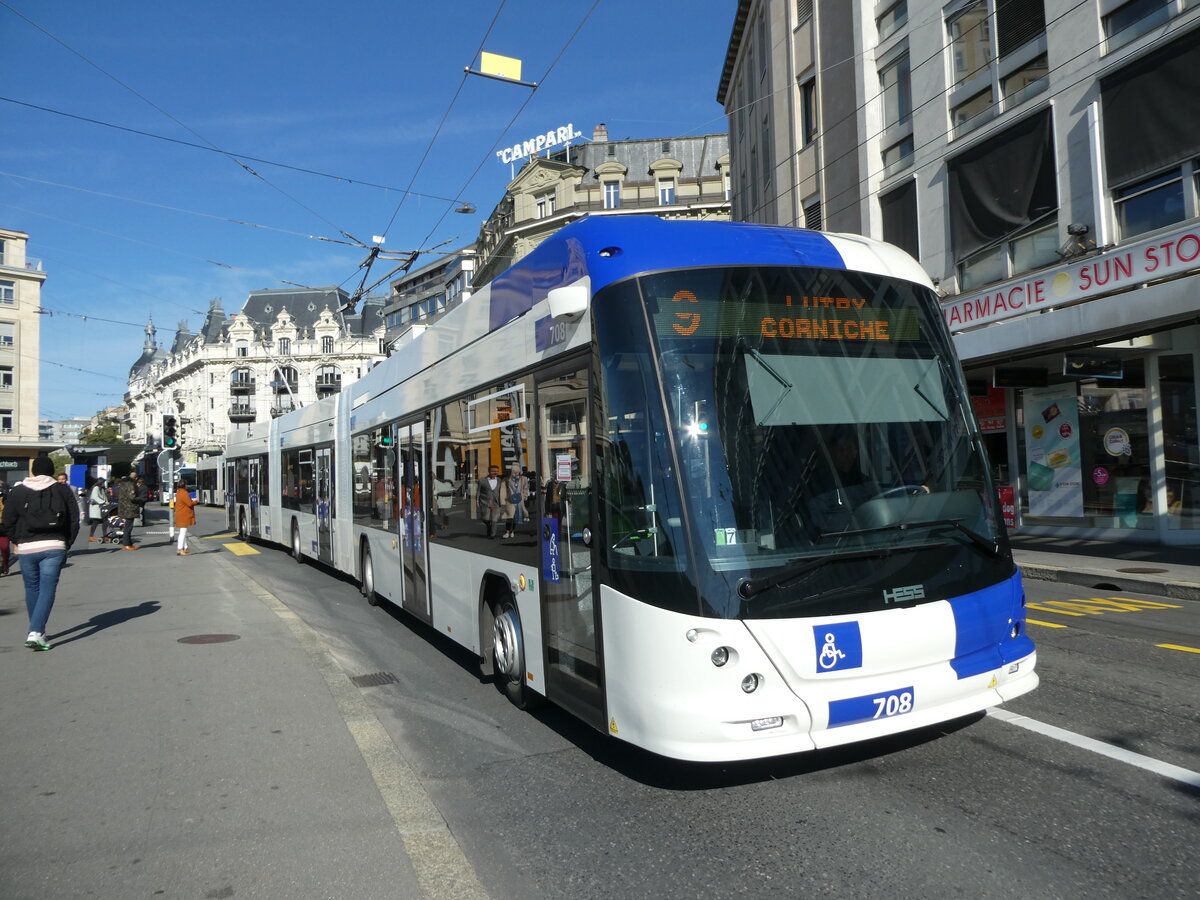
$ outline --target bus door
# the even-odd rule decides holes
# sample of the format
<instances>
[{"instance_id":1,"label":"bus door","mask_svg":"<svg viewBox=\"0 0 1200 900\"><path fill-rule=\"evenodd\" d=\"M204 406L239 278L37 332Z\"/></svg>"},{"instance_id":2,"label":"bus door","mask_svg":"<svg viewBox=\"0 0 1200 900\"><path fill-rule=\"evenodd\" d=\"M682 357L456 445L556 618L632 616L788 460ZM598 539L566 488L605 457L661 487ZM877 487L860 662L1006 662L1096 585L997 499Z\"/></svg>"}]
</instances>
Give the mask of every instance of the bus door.
<instances>
[{"instance_id":1,"label":"bus door","mask_svg":"<svg viewBox=\"0 0 1200 900\"><path fill-rule=\"evenodd\" d=\"M261 499L261 462L259 457L251 457L248 462L249 467L248 474L249 489L248 504L248 530L250 535L259 536L260 532L260 515L259 510Z\"/></svg>"},{"instance_id":2,"label":"bus door","mask_svg":"<svg viewBox=\"0 0 1200 900\"><path fill-rule=\"evenodd\" d=\"M426 428L423 421L399 425L397 436L400 463L399 482L399 524L403 581L403 609L427 622L431 621L427 572L427 522L423 499L425 495L423 482Z\"/></svg>"},{"instance_id":3,"label":"bus door","mask_svg":"<svg viewBox=\"0 0 1200 900\"><path fill-rule=\"evenodd\" d=\"M545 632L547 696L591 723L603 727L602 665L598 615L592 576L590 431L587 366L582 365L541 379L537 383L536 416L538 438L536 484L531 486L538 499L542 619Z\"/></svg>"},{"instance_id":4,"label":"bus door","mask_svg":"<svg viewBox=\"0 0 1200 900\"><path fill-rule=\"evenodd\" d=\"M236 479L236 461L230 460L225 465L225 484L224 503L227 513L227 529L231 532L236 532L237 528L235 491Z\"/></svg>"},{"instance_id":5,"label":"bus door","mask_svg":"<svg viewBox=\"0 0 1200 900\"><path fill-rule=\"evenodd\" d=\"M316 448L315 483L317 541L318 559L328 564L333 562L333 540L332 536L334 491L332 456L333 452L331 447Z\"/></svg>"}]
</instances>

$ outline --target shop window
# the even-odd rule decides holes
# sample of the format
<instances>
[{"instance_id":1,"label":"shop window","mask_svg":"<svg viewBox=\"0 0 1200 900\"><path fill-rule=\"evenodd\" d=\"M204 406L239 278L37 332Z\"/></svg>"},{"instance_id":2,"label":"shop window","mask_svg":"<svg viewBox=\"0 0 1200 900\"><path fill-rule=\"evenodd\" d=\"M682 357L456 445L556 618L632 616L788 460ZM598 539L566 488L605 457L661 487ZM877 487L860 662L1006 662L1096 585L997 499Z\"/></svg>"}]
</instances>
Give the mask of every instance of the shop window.
<instances>
[{"instance_id":1,"label":"shop window","mask_svg":"<svg viewBox=\"0 0 1200 900\"><path fill-rule=\"evenodd\" d=\"M1197 424L1197 401L1193 357L1189 354L1161 356L1158 361L1165 457L1165 509L1169 529L1200 529L1200 447Z\"/></svg>"}]
</instances>

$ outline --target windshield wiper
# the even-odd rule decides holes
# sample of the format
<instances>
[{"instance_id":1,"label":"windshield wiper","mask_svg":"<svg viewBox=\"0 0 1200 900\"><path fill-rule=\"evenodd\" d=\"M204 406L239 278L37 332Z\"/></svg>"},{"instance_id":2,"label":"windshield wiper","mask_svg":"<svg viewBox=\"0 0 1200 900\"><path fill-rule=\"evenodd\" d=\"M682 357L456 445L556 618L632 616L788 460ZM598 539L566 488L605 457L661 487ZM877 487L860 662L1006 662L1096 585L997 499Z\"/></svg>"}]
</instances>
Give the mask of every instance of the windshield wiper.
<instances>
[{"instance_id":1,"label":"windshield wiper","mask_svg":"<svg viewBox=\"0 0 1200 900\"><path fill-rule=\"evenodd\" d=\"M902 531L918 528L953 527L970 539L972 543L992 558L999 558L1003 557L996 542L991 541L978 532L963 524L961 519L937 519L911 522L900 522L889 525L835 533L837 537L855 536L892 531Z\"/></svg>"},{"instance_id":2,"label":"windshield wiper","mask_svg":"<svg viewBox=\"0 0 1200 900\"><path fill-rule=\"evenodd\" d=\"M811 559L797 560L773 573L759 578L741 578L736 589L739 596L744 600L749 600L763 591L799 577L804 574L832 562L886 556L890 555L895 548L882 547L842 553L835 553Z\"/></svg>"}]
</instances>

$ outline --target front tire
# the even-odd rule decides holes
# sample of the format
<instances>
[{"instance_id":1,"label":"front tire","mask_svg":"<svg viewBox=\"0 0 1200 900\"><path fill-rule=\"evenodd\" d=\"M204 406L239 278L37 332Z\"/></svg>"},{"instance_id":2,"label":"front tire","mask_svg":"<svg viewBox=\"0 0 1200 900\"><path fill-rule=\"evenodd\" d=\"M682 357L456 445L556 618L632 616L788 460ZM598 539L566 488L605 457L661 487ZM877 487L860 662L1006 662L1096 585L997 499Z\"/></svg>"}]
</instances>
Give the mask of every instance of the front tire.
<instances>
[{"instance_id":1,"label":"front tire","mask_svg":"<svg viewBox=\"0 0 1200 900\"><path fill-rule=\"evenodd\" d=\"M248 533L246 525L246 518L244 512L239 515L238 530L238 537L240 541L245 542L248 537Z\"/></svg>"},{"instance_id":2,"label":"front tire","mask_svg":"<svg viewBox=\"0 0 1200 900\"><path fill-rule=\"evenodd\" d=\"M369 547L364 546L363 550L361 568L362 575L361 586L361 591L370 606L378 606L379 600L375 587L373 564Z\"/></svg>"}]
</instances>

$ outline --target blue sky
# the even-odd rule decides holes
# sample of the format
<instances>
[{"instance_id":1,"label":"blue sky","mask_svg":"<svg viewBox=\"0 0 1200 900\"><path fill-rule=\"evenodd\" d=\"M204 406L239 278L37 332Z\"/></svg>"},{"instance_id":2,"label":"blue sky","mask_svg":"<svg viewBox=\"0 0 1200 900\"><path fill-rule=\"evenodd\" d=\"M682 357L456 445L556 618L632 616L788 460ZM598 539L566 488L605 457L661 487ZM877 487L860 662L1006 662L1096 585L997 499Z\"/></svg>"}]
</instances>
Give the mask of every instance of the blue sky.
<instances>
[{"instance_id":1,"label":"blue sky","mask_svg":"<svg viewBox=\"0 0 1200 900\"><path fill-rule=\"evenodd\" d=\"M42 294L41 417L87 416L122 399L130 366L140 354L146 317L152 312L160 343L169 344L181 319L197 328L211 300L219 297L227 313L238 310L249 291L299 284L359 286L364 249L315 238L365 240L386 233L386 250L405 251L468 243L511 176L493 150L570 122L587 137L604 121L613 140L726 132L726 120L715 98L736 4L714 0L593 0L317 3L310 0L211 0L205 3L139 0L103 4L88 0L0 0L0 123L0 225L30 233L29 255L43 259L48 275ZM524 59L523 79L541 82L537 90L462 75L483 50ZM330 178L243 159L255 176L229 157L239 154L338 177ZM476 205L476 216L447 213L455 197ZM59 113L169 138L143 136Z\"/></svg>"}]
</instances>

